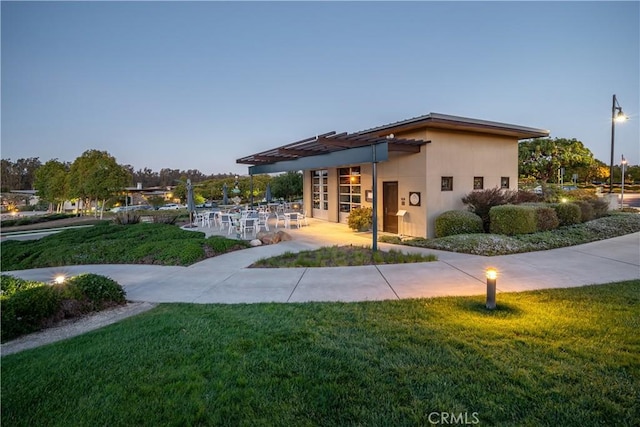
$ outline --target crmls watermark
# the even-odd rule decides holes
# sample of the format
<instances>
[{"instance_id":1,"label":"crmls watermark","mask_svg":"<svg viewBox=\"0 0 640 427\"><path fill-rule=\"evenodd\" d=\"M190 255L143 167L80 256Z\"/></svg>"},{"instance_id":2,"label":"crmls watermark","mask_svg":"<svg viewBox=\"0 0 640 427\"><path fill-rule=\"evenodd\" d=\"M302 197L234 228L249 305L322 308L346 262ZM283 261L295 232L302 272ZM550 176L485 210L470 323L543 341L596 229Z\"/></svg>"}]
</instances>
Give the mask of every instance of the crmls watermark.
<instances>
[{"instance_id":1,"label":"crmls watermark","mask_svg":"<svg viewBox=\"0 0 640 427\"><path fill-rule=\"evenodd\" d=\"M456 413L448 412L431 412L428 416L428 420L430 424L441 425L472 425L479 424L480 420L477 412L471 412L473 413L465 412Z\"/></svg>"}]
</instances>

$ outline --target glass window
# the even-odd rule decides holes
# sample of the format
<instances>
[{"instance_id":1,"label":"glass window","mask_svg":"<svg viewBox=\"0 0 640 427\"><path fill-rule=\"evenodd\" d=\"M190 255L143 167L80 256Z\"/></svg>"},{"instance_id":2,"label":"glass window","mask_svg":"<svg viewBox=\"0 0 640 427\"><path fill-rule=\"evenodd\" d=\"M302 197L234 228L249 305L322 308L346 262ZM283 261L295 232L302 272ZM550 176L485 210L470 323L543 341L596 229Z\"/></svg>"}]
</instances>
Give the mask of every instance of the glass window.
<instances>
[{"instance_id":1,"label":"glass window","mask_svg":"<svg viewBox=\"0 0 640 427\"><path fill-rule=\"evenodd\" d=\"M317 170L312 172L313 181L312 190L313 209L319 209L328 210L328 203L324 202L321 206L321 200L325 201L328 200L328 170Z\"/></svg>"},{"instance_id":2,"label":"glass window","mask_svg":"<svg viewBox=\"0 0 640 427\"><path fill-rule=\"evenodd\" d=\"M508 177L501 177L501 189L509 189L510 187L510 178Z\"/></svg>"},{"instance_id":3,"label":"glass window","mask_svg":"<svg viewBox=\"0 0 640 427\"><path fill-rule=\"evenodd\" d=\"M361 171L359 166L355 167L345 168L339 168L339 201L340 203L339 208L341 213L347 213L355 208L360 207L361 199Z\"/></svg>"},{"instance_id":4,"label":"glass window","mask_svg":"<svg viewBox=\"0 0 640 427\"><path fill-rule=\"evenodd\" d=\"M483 177L474 177L473 185L473 189L476 190L482 190L484 187L484 181Z\"/></svg>"},{"instance_id":5,"label":"glass window","mask_svg":"<svg viewBox=\"0 0 640 427\"><path fill-rule=\"evenodd\" d=\"M441 191L452 191L453 189L453 177L442 177L441 180Z\"/></svg>"}]
</instances>

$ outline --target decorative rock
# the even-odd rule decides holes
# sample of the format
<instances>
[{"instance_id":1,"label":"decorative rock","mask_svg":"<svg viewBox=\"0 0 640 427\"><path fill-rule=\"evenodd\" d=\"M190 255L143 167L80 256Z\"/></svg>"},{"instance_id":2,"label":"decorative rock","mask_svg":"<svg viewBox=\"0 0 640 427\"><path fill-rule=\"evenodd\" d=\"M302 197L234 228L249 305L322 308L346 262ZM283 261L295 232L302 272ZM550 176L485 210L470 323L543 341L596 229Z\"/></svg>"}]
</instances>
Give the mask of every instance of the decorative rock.
<instances>
[{"instance_id":1,"label":"decorative rock","mask_svg":"<svg viewBox=\"0 0 640 427\"><path fill-rule=\"evenodd\" d=\"M279 237L279 241L288 241L292 240L291 236L285 232L283 231L278 231L277 234Z\"/></svg>"},{"instance_id":2,"label":"decorative rock","mask_svg":"<svg viewBox=\"0 0 640 427\"><path fill-rule=\"evenodd\" d=\"M260 246L264 243L259 239L255 239L250 241L250 245L253 247Z\"/></svg>"}]
</instances>

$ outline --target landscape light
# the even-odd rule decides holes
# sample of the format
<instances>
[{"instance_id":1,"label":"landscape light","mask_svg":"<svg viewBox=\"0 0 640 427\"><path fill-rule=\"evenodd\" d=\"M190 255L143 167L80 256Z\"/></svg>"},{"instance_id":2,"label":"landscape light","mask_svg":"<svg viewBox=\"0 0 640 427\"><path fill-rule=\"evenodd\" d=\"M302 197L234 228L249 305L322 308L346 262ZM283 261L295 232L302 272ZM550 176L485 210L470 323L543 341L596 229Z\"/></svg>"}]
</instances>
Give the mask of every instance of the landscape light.
<instances>
[{"instance_id":1,"label":"landscape light","mask_svg":"<svg viewBox=\"0 0 640 427\"><path fill-rule=\"evenodd\" d=\"M57 275L54 279L54 283L57 284L63 284L66 280L66 276L61 274L62 275Z\"/></svg>"},{"instance_id":2,"label":"landscape light","mask_svg":"<svg viewBox=\"0 0 640 427\"><path fill-rule=\"evenodd\" d=\"M486 309L496 309L496 288L497 270L494 268L488 268L486 271L487 286Z\"/></svg>"}]
</instances>

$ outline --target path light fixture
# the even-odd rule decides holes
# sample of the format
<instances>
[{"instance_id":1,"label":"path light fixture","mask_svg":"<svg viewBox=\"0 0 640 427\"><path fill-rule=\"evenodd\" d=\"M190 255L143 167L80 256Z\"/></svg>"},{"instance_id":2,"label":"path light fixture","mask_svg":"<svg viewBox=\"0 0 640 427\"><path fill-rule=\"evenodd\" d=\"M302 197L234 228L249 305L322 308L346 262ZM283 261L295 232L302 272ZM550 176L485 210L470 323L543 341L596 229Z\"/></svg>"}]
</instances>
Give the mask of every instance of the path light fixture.
<instances>
[{"instance_id":1,"label":"path light fixture","mask_svg":"<svg viewBox=\"0 0 640 427\"><path fill-rule=\"evenodd\" d=\"M613 193L613 179L614 157L614 150L615 128L615 123L617 122L621 123L626 121L628 118L623 112L621 107L618 102L615 94L614 93L612 102L611 133L611 142L610 165L609 189L609 193Z\"/></svg>"},{"instance_id":2,"label":"path light fixture","mask_svg":"<svg viewBox=\"0 0 640 427\"><path fill-rule=\"evenodd\" d=\"M497 270L494 268L488 268L486 271L487 287L486 308L492 310L496 308L496 288Z\"/></svg>"},{"instance_id":3,"label":"path light fixture","mask_svg":"<svg viewBox=\"0 0 640 427\"><path fill-rule=\"evenodd\" d=\"M59 285L64 283L66 280L66 276L61 274L56 276L55 277L53 280L54 283Z\"/></svg>"}]
</instances>

